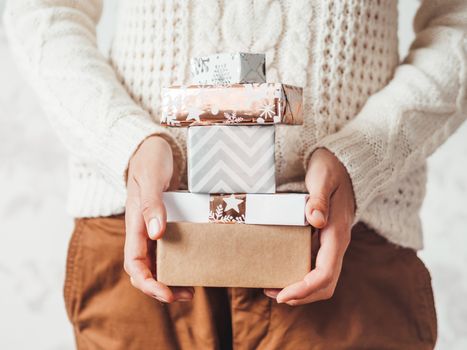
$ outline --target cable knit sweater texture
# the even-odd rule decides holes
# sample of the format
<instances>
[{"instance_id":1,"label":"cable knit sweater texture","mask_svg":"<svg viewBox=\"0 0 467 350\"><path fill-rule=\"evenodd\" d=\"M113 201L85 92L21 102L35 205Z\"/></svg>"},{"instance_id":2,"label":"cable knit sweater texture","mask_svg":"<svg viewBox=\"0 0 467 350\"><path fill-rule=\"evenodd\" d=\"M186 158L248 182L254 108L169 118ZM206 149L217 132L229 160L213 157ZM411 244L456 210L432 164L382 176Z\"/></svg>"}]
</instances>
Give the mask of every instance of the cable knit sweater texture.
<instances>
[{"instance_id":1,"label":"cable knit sweater texture","mask_svg":"<svg viewBox=\"0 0 467 350\"><path fill-rule=\"evenodd\" d=\"M15 0L9 2L5 13L5 24L12 47L22 68L40 97L53 125L70 151L70 180L69 211L76 217L104 216L123 212L125 199L124 176L130 156L148 135L159 134L169 141L181 168L185 169L185 129L163 129L158 123L161 87L189 82L189 58L212 53L242 51L267 53L267 81L287 83L304 87L304 126L277 126L276 145L277 182L279 191L306 191L303 182L307 161L315 148L325 147L332 151L346 167L352 180L357 204L357 217L397 244L418 249L422 247L421 225L418 214L424 196L426 176L426 159L466 118L466 57L467 5L465 0L422 1L414 22L416 38L406 59L399 63L397 32L397 2L393 0L356 0L342 1L308 0L165 0L121 1L117 27L109 60L102 56L96 45L96 30L103 4L97 0Z\"/></svg>"}]
</instances>

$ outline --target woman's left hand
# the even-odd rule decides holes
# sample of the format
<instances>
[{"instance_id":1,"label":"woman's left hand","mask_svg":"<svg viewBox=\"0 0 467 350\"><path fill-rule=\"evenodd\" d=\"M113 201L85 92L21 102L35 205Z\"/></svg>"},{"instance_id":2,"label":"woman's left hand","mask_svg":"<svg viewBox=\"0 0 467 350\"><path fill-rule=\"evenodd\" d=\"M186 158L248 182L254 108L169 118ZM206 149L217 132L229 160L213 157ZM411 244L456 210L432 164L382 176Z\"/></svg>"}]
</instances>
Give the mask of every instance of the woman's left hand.
<instances>
[{"instance_id":1,"label":"woman's left hand","mask_svg":"<svg viewBox=\"0 0 467 350\"><path fill-rule=\"evenodd\" d=\"M303 280L288 286L282 290L274 289L265 289L265 295L276 299L278 303L286 303L290 305L299 305L331 298L334 293L341 270L344 254L350 242L352 226L355 214L355 200L351 180L344 165L327 149L322 148L316 150L311 157L306 174L305 182L310 195L306 208L306 219L313 226L320 229L319 233L320 245L316 259L316 264L313 270L306 275Z\"/></svg>"}]
</instances>

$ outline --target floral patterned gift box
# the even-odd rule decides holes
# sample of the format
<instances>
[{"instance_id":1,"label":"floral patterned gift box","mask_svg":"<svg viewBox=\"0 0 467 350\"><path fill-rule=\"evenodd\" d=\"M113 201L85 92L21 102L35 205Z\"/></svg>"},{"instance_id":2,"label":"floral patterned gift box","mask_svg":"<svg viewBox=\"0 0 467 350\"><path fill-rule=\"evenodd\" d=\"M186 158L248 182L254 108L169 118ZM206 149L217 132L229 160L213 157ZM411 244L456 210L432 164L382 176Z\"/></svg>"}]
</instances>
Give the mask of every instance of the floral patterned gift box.
<instances>
[{"instance_id":1,"label":"floral patterned gift box","mask_svg":"<svg viewBox=\"0 0 467 350\"><path fill-rule=\"evenodd\" d=\"M223 86L215 85L205 85L173 86L162 90L161 124L167 126L181 127L185 126L221 124L232 125L240 124L251 125L274 124L280 123L285 124L303 124L302 105L302 98L303 92L302 88L278 83L263 83L261 84L235 84Z\"/></svg>"},{"instance_id":2,"label":"floral patterned gift box","mask_svg":"<svg viewBox=\"0 0 467 350\"><path fill-rule=\"evenodd\" d=\"M163 198L167 213L167 222L182 222L228 224L244 224L267 225L290 226L306 226L308 225L305 219L305 207L308 196L304 193L249 194L208 194L194 193L179 191L181 192L167 192L163 194Z\"/></svg>"},{"instance_id":3,"label":"floral patterned gift box","mask_svg":"<svg viewBox=\"0 0 467 350\"><path fill-rule=\"evenodd\" d=\"M282 288L301 279L311 269L312 235L314 229L305 222L305 207L308 194L300 193L258 194L205 194L185 192L164 192L163 198L167 213L167 224L166 233L157 243L156 251L158 280L168 285L181 286L245 287L254 288Z\"/></svg>"}]
</instances>

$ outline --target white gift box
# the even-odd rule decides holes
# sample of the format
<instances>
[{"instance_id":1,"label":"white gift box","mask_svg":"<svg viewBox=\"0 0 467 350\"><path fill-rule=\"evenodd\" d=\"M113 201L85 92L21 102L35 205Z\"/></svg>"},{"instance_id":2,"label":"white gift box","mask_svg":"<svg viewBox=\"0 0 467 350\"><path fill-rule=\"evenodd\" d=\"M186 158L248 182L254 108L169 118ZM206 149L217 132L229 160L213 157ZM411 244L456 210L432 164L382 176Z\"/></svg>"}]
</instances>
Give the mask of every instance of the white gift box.
<instances>
[{"instance_id":1,"label":"white gift box","mask_svg":"<svg viewBox=\"0 0 467 350\"><path fill-rule=\"evenodd\" d=\"M191 68L192 80L194 84L205 85L213 84L217 85L243 83L262 83L266 82L265 65L265 54L237 53L220 53L191 59Z\"/></svg>"},{"instance_id":2,"label":"white gift box","mask_svg":"<svg viewBox=\"0 0 467 350\"><path fill-rule=\"evenodd\" d=\"M167 213L167 222L217 223L226 224L244 224L277 225L306 226L307 224L305 217L305 207L308 195L304 193L249 194L205 194L185 192L167 192L163 194L163 198Z\"/></svg>"},{"instance_id":3,"label":"white gift box","mask_svg":"<svg viewBox=\"0 0 467 350\"><path fill-rule=\"evenodd\" d=\"M275 193L275 158L274 147L275 131L274 126L239 126L214 125L210 126L193 126L188 128L187 146L188 158L187 162L188 168L188 188L190 192L199 193Z\"/></svg>"}]
</instances>

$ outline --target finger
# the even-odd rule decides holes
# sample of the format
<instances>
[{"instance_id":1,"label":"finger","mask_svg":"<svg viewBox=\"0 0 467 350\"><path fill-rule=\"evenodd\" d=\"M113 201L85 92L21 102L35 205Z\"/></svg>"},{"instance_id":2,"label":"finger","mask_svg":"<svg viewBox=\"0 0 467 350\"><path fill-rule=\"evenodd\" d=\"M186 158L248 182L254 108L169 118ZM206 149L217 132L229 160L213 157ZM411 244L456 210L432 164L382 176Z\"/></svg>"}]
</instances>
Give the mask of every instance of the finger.
<instances>
[{"instance_id":1,"label":"finger","mask_svg":"<svg viewBox=\"0 0 467 350\"><path fill-rule=\"evenodd\" d=\"M330 199L337 186L333 176L327 171L327 166L321 165L318 157L315 161L313 158L310 162L305 181L306 186L309 193L309 198L306 205L306 217L308 222L313 226L318 228L322 228L327 224L329 213Z\"/></svg>"},{"instance_id":2,"label":"finger","mask_svg":"<svg viewBox=\"0 0 467 350\"><path fill-rule=\"evenodd\" d=\"M325 201L318 198L314 195L315 196L309 198L306 204L305 211L306 219L308 223L314 227L318 228L322 228L326 225L327 221L327 213L326 205Z\"/></svg>"},{"instance_id":3,"label":"finger","mask_svg":"<svg viewBox=\"0 0 467 350\"><path fill-rule=\"evenodd\" d=\"M293 299L286 302L287 305L294 306L303 305L318 301L326 300L332 297L332 291L324 290L322 290L315 293L313 293L307 297L302 299Z\"/></svg>"},{"instance_id":4,"label":"finger","mask_svg":"<svg viewBox=\"0 0 467 350\"><path fill-rule=\"evenodd\" d=\"M335 224L331 224L321 231L321 245L316 260L316 267L306 275L304 279L285 288L277 295L276 299L278 303L285 303L295 299L314 298L319 298L324 299L332 296L341 268L343 255L345 250L340 247L342 244L339 239L339 230Z\"/></svg>"},{"instance_id":5,"label":"finger","mask_svg":"<svg viewBox=\"0 0 467 350\"><path fill-rule=\"evenodd\" d=\"M177 302L178 301L189 301L193 299L194 293L194 288L192 287L170 287L171 290Z\"/></svg>"},{"instance_id":6,"label":"finger","mask_svg":"<svg viewBox=\"0 0 467 350\"><path fill-rule=\"evenodd\" d=\"M333 295L342 267L343 258L346 250L350 242L350 237L351 223L345 214L348 206L346 199L346 193L342 188L338 188L333 195L331 201L331 209L329 217L329 223L325 228L320 231L320 246L316 258L315 269L308 273L303 280L293 284L285 288L278 294L276 299L278 303L284 302L293 305L297 305L319 300L328 299Z\"/></svg>"},{"instance_id":7,"label":"finger","mask_svg":"<svg viewBox=\"0 0 467 350\"><path fill-rule=\"evenodd\" d=\"M194 289L191 287L174 287L170 288L163 284L155 280L154 275L155 266L154 261L155 249L154 242L148 240L145 224L143 217L140 212L139 188L134 179L130 178L128 184L128 192L125 217L126 229L125 248L124 252L125 258L125 270L130 276L130 281L132 285L139 289L149 296L156 298L162 302L183 301L187 301L193 299Z\"/></svg>"},{"instance_id":8,"label":"finger","mask_svg":"<svg viewBox=\"0 0 467 350\"><path fill-rule=\"evenodd\" d=\"M174 300L174 296L170 289L162 283L155 281L151 268L153 261L151 261L151 255L149 251L145 225L143 218L140 212L140 208L138 194L138 187L134 180L130 178L128 182L128 192L125 217L126 231L124 253L124 267L126 272L130 275L132 284L146 294L165 302L170 302Z\"/></svg>"},{"instance_id":9,"label":"finger","mask_svg":"<svg viewBox=\"0 0 467 350\"><path fill-rule=\"evenodd\" d=\"M146 179L142 180L138 183L139 187L140 203L141 212L143 216L148 236L154 240L161 238L166 229L166 211L162 195L162 187L157 183L156 176L152 180Z\"/></svg>"},{"instance_id":10,"label":"finger","mask_svg":"<svg viewBox=\"0 0 467 350\"><path fill-rule=\"evenodd\" d=\"M276 299L277 296L281 290L282 289L276 289L266 288L268 289L264 289L263 291L266 296L272 298L272 299Z\"/></svg>"},{"instance_id":11,"label":"finger","mask_svg":"<svg viewBox=\"0 0 467 350\"><path fill-rule=\"evenodd\" d=\"M144 259L140 258L135 258L133 259L129 259L127 264L125 265L125 269L130 276L130 281L132 285L140 290L147 295L155 298L163 302L170 303L174 301L188 301L193 299L194 291L193 287L169 287L162 283L155 280Z\"/></svg>"},{"instance_id":12,"label":"finger","mask_svg":"<svg viewBox=\"0 0 467 350\"><path fill-rule=\"evenodd\" d=\"M149 296L157 299L163 302L170 303L176 300L175 296L172 292L169 287L155 280L149 270L145 263L136 259L132 259L126 266L126 270L130 277L131 284L135 287L140 290L144 293Z\"/></svg>"},{"instance_id":13,"label":"finger","mask_svg":"<svg viewBox=\"0 0 467 350\"><path fill-rule=\"evenodd\" d=\"M333 272L320 269L314 269L306 275L304 279L289 286L283 289L276 297L277 303L287 303L291 300L298 299L303 299L314 295L315 294L320 293L325 294L329 290L330 292L333 291L332 285L333 281Z\"/></svg>"},{"instance_id":14,"label":"finger","mask_svg":"<svg viewBox=\"0 0 467 350\"><path fill-rule=\"evenodd\" d=\"M171 302L175 299L173 294L169 288L163 284L155 280L149 268L147 258L145 255L146 249L143 240L147 240L142 233L139 237L134 238L128 233L125 245L125 263L124 267L126 272L129 274L132 285L139 289L144 293L149 296L156 298L161 301L166 302Z\"/></svg>"}]
</instances>

